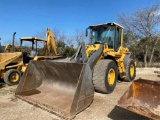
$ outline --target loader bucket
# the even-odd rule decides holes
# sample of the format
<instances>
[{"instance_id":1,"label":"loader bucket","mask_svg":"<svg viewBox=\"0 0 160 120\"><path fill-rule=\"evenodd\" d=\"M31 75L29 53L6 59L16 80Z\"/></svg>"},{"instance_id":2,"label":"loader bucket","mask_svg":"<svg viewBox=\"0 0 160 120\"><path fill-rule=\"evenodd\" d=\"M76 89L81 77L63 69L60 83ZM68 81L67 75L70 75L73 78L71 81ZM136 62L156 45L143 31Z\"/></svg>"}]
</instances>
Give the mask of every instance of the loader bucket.
<instances>
[{"instance_id":1,"label":"loader bucket","mask_svg":"<svg viewBox=\"0 0 160 120\"><path fill-rule=\"evenodd\" d=\"M120 99L118 102L118 106L119 106L126 109L136 113L152 119L160 120L160 81L155 81L140 79L138 79L133 82L129 88Z\"/></svg>"},{"instance_id":2,"label":"loader bucket","mask_svg":"<svg viewBox=\"0 0 160 120\"><path fill-rule=\"evenodd\" d=\"M27 68L21 79L19 84L16 90L15 96L34 105L44 109L61 117L65 119L71 119L76 116L75 115L83 110L89 106L93 100L94 94L94 88L92 82L92 73L90 68L88 64L68 63L61 62L41 61L30 61L30 63Z\"/></svg>"}]
</instances>

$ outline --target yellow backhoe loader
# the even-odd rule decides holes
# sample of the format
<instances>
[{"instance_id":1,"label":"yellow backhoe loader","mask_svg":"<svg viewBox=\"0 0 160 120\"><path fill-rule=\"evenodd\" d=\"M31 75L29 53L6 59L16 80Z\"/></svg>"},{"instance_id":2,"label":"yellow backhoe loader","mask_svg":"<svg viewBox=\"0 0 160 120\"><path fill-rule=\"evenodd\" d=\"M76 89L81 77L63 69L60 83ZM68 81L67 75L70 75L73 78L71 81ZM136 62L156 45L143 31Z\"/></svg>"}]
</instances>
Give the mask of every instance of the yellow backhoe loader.
<instances>
[{"instance_id":1,"label":"yellow backhoe loader","mask_svg":"<svg viewBox=\"0 0 160 120\"><path fill-rule=\"evenodd\" d=\"M20 98L30 103L40 107L58 115L66 119L70 119L74 117L78 113L85 109L92 103L94 95L94 90L104 93L110 93L114 91L118 77L125 81L131 81L135 79L136 73L136 68L135 63L130 57L131 53L128 49L123 47L123 26L113 22L109 23L101 24L89 26L86 30L86 35L88 35L88 30L90 30L90 43L86 45L83 43L80 44L77 51L70 60L70 62L46 61L30 61L30 62L17 88L15 93L16 97Z\"/></svg>"},{"instance_id":2,"label":"yellow backhoe loader","mask_svg":"<svg viewBox=\"0 0 160 120\"><path fill-rule=\"evenodd\" d=\"M15 47L14 42L15 35L16 33L13 34L13 40L12 45L6 45L4 52L5 53L0 53L0 77L4 79L5 83L9 85L13 85L18 84L21 77L21 75L26 69L30 60L37 60L54 59L61 57L59 56L58 55L56 49L55 37L54 36L48 27L46 31L47 39L47 40L42 38L34 37L24 37L20 38L20 45L19 47ZM43 42L44 48L44 55L42 56L38 56L38 48L39 42ZM23 42L26 41L24 42L29 41L27 42L31 43L31 49L30 54L28 51L24 51ZM54 56L47 56L52 49L54 53ZM16 51L20 50L19 51L19 52Z\"/></svg>"}]
</instances>

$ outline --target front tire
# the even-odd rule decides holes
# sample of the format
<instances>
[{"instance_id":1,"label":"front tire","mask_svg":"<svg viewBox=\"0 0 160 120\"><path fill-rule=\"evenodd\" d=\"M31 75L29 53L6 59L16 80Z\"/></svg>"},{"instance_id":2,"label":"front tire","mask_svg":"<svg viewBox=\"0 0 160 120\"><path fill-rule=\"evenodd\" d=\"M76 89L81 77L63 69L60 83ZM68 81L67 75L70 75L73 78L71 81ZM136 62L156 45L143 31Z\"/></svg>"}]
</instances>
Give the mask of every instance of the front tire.
<instances>
[{"instance_id":1,"label":"front tire","mask_svg":"<svg viewBox=\"0 0 160 120\"><path fill-rule=\"evenodd\" d=\"M136 76L136 67L134 62L133 59L129 59L127 63L126 70L126 78L125 76L124 81L129 82L133 81Z\"/></svg>"},{"instance_id":2,"label":"front tire","mask_svg":"<svg viewBox=\"0 0 160 120\"><path fill-rule=\"evenodd\" d=\"M19 83L21 76L21 74L19 70L15 69L11 69L7 71L4 76L4 82L9 85L12 86L10 85L15 85Z\"/></svg>"},{"instance_id":3,"label":"front tire","mask_svg":"<svg viewBox=\"0 0 160 120\"><path fill-rule=\"evenodd\" d=\"M93 82L95 90L102 93L106 93L108 94L113 92L116 86L116 84L118 76L118 69L116 63L112 60L100 60L95 66L93 72Z\"/></svg>"}]
</instances>

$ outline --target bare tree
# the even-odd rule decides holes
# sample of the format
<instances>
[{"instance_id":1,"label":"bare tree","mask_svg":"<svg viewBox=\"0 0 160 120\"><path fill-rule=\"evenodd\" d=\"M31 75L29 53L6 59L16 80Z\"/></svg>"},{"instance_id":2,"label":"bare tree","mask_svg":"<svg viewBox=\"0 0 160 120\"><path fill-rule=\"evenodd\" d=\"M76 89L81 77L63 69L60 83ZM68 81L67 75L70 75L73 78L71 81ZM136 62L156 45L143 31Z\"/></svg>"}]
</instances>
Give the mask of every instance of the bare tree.
<instances>
[{"instance_id":1,"label":"bare tree","mask_svg":"<svg viewBox=\"0 0 160 120\"><path fill-rule=\"evenodd\" d=\"M33 36L37 37L44 38L46 37L46 32L47 31L44 30L36 32L37 33Z\"/></svg>"},{"instance_id":2,"label":"bare tree","mask_svg":"<svg viewBox=\"0 0 160 120\"><path fill-rule=\"evenodd\" d=\"M74 33L72 33L74 34L70 36L70 40L72 41L72 45L74 45L74 47L77 47L80 42L84 42L87 43L87 39L88 39L85 35L85 31L84 30L76 29Z\"/></svg>"},{"instance_id":3,"label":"bare tree","mask_svg":"<svg viewBox=\"0 0 160 120\"><path fill-rule=\"evenodd\" d=\"M118 18L121 23L126 29L128 31L132 34L129 34L132 36L137 35L139 39L146 38L145 45L144 62L145 67L147 67L147 56L149 59L149 67L151 64L152 60L154 51L159 39L156 39L159 31L158 26L160 23L160 5L157 3L155 3L151 5L152 6L142 8L135 11L129 16L128 16L124 13L118 15ZM149 52L149 51L152 51L150 55Z\"/></svg>"},{"instance_id":4,"label":"bare tree","mask_svg":"<svg viewBox=\"0 0 160 120\"><path fill-rule=\"evenodd\" d=\"M154 52L156 47L158 44L157 44L159 40L160 42L160 39L157 35L155 38L152 38L153 44L150 45L152 46L151 51L149 63L149 66L151 66L152 61ZM159 36L160 36L160 35L159 34Z\"/></svg>"}]
</instances>

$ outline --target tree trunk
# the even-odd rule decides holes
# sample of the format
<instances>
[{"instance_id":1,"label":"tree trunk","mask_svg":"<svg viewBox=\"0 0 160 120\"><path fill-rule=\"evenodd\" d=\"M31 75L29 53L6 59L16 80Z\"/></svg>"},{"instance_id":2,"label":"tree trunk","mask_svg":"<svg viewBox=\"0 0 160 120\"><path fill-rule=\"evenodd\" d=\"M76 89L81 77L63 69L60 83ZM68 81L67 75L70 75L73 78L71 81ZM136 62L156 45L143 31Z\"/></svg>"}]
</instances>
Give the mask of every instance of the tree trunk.
<instances>
[{"instance_id":1,"label":"tree trunk","mask_svg":"<svg viewBox=\"0 0 160 120\"><path fill-rule=\"evenodd\" d=\"M146 45L145 49L144 62L144 66L147 67L147 60L148 50L148 46Z\"/></svg>"},{"instance_id":2,"label":"tree trunk","mask_svg":"<svg viewBox=\"0 0 160 120\"><path fill-rule=\"evenodd\" d=\"M150 58L149 63L149 67L150 67L152 62L153 56L155 49L156 46L158 42L158 38L155 42L155 43L152 49Z\"/></svg>"},{"instance_id":3,"label":"tree trunk","mask_svg":"<svg viewBox=\"0 0 160 120\"><path fill-rule=\"evenodd\" d=\"M154 51L155 49L155 45L152 49L150 57L149 64L148 66L151 67L152 60Z\"/></svg>"}]
</instances>

